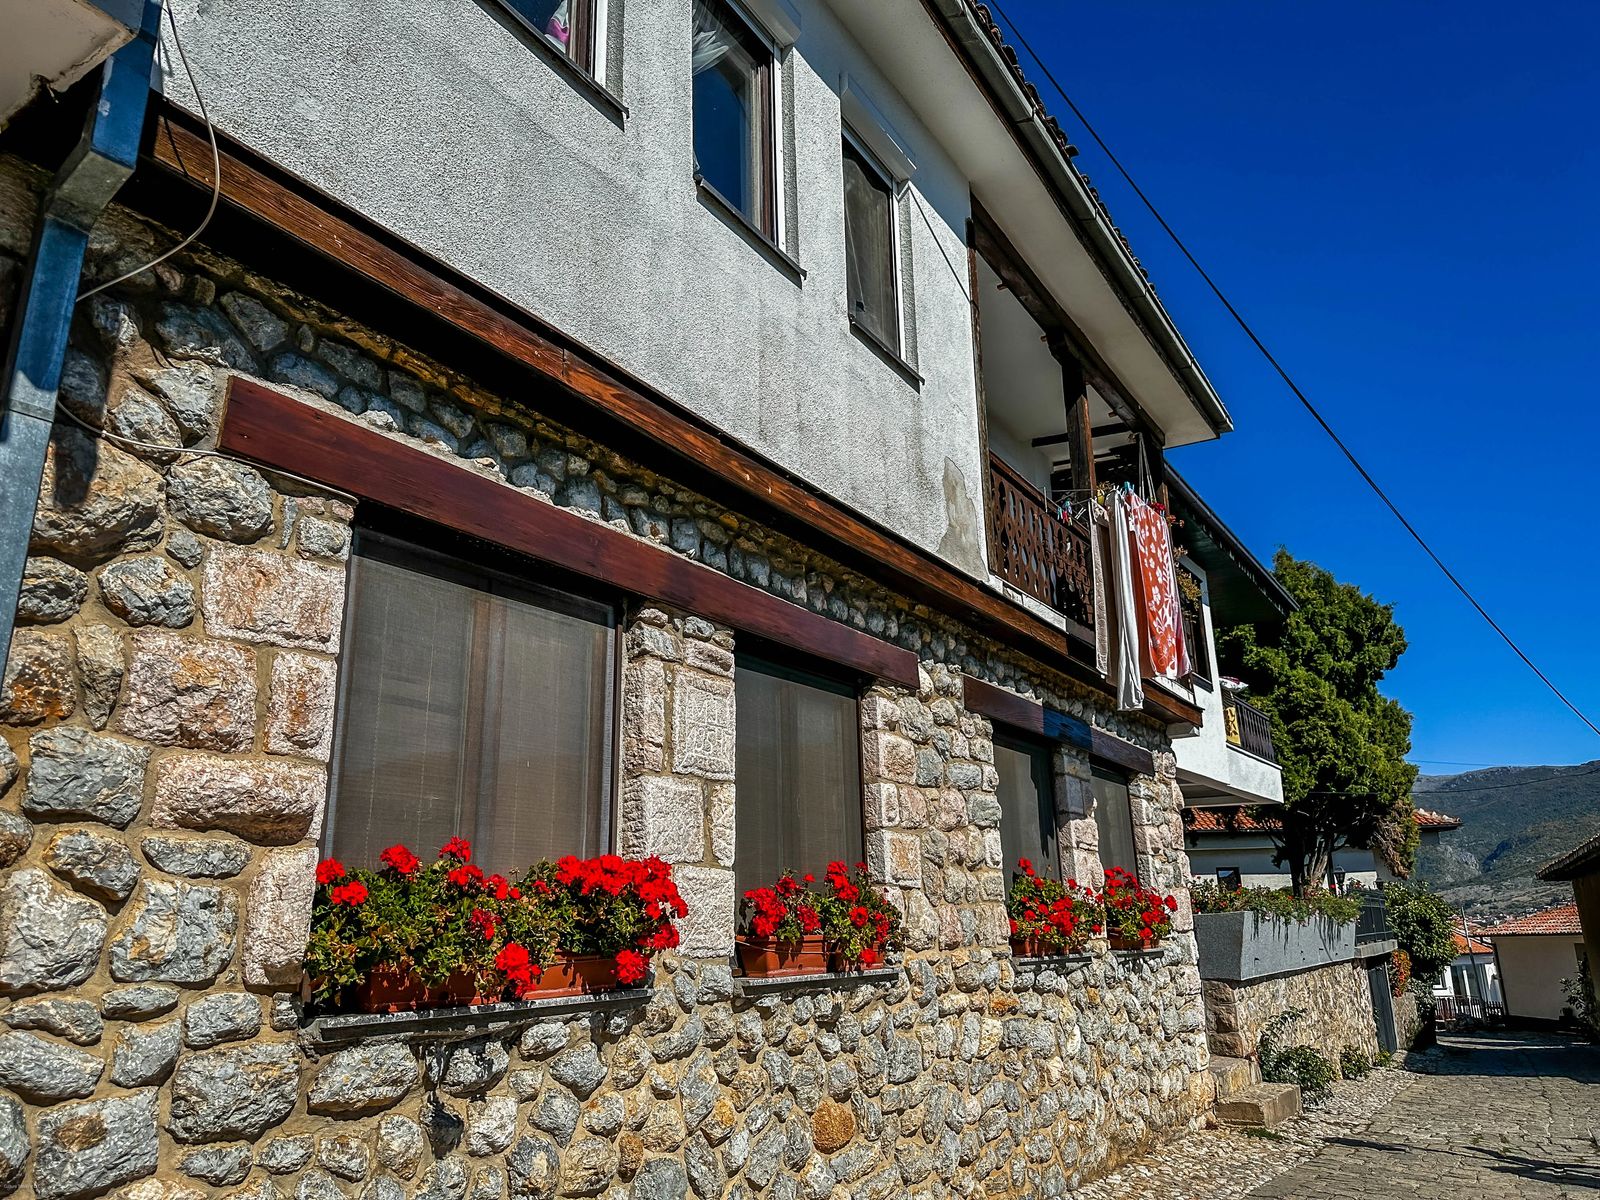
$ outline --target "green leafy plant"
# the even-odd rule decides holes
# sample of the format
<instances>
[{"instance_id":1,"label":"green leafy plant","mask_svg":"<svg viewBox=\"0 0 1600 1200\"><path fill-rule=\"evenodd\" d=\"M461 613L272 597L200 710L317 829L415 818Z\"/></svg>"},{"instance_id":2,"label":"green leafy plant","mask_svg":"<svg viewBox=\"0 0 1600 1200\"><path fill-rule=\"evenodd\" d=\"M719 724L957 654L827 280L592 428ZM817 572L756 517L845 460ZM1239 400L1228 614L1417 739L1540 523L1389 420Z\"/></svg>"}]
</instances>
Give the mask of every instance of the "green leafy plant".
<instances>
[{"instance_id":1,"label":"green leafy plant","mask_svg":"<svg viewBox=\"0 0 1600 1200\"><path fill-rule=\"evenodd\" d=\"M870 966L882 962L886 951L899 947L903 942L902 922L899 912L880 889L870 883L865 863L857 863L853 876L842 861L828 864L826 875L830 891L819 898L822 932L830 950L851 964Z\"/></svg>"},{"instance_id":2,"label":"green leafy plant","mask_svg":"<svg viewBox=\"0 0 1600 1200\"><path fill-rule=\"evenodd\" d=\"M1412 974L1412 966L1409 954L1404 949L1395 949L1386 964L1391 994L1396 1000L1403 996L1411 980Z\"/></svg>"},{"instance_id":3,"label":"green leafy plant","mask_svg":"<svg viewBox=\"0 0 1600 1200\"><path fill-rule=\"evenodd\" d=\"M1373 1065L1377 1068L1387 1068L1391 1066L1396 1055L1391 1051L1387 1050L1380 1050Z\"/></svg>"},{"instance_id":4,"label":"green leafy plant","mask_svg":"<svg viewBox=\"0 0 1600 1200\"><path fill-rule=\"evenodd\" d=\"M1219 913L1245 911L1305 924L1314 917L1323 917L1342 925L1354 923L1360 917L1361 903L1360 897L1336 895L1322 888L1308 889L1303 896L1288 888L1248 887L1237 889L1222 889L1213 881L1201 881L1190 888L1193 906L1196 913Z\"/></svg>"},{"instance_id":5,"label":"green leafy plant","mask_svg":"<svg viewBox=\"0 0 1600 1200\"><path fill-rule=\"evenodd\" d=\"M1591 1041L1600 1041L1600 1011L1597 1007L1587 958L1579 958L1579 974L1574 978L1564 978L1560 982L1564 998L1580 1031Z\"/></svg>"},{"instance_id":6,"label":"green leafy plant","mask_svg":"<svg viewBox=\"0 0 1600 1200\"><path fill-rule=\"evenodd\" d=\"M1113 936L1147 947L1157 944L1171 932L1171 914L1178 907L1175 897L1161 894L1143 886L1131 872L1119 867L1109 867L1105 874L1105 886L1099 898L1104 907L1107 932Z\"/></svg>"},{"instance_id":7,"label":"green leafy plant","mask_svg":"<svg viewBox=\"0 0 1600 1200\"><path fill-rule=\"evenodd\" d=\"M743 914L740 930L743 935L785 943L798 943L804 936L819 934L822 928L821 897L808 887L815 881L810 873L797 881L792 870L786 870L773 884L749 890L743 894Z\"/></svg>"},{"instance_id":8,"label":"green leafy plant","mask_svg":"<svg viewBox=\"0 0 1600 1200\"><path fill-rule=\"evenodd\" d=\"M1291 1083L1299 1086L1303 1103L1309 1106L1319 1103L1329 1095L1336 1075L1334 1066L1321 1052L1310 1046L1279 1044L1287 1026L1306 1015L1303 1009L1290 1008L1265 1022L1258 1043L1258 1059L1263 1082Z\"/></svg>"},{"instance_id":9,"label":"green leafy plant","mask_svg":"<svg viewBox=\"0 0 1600 1200\"><path fill-rule=\"evenodd\" d=\"M1422 883L1390 883L1383 886L1388 922L1401 949L1408 955L1413 979L1431 985L1438 980L1457 954L1454 935L1461 925L1459 916L1446 900Z\"/></svg>"},{"instance_id":10,"label":"green leafy plant","mask_svg":"<svg viewBox=\"0 0 1600 1200\"><path fill-rule=\"evenodd\" d=\"M1011 938L1045 953L1071 953L1081 950L1093 936L1102 932L1105 925L1105 909L1091 889L1079 886L1075 880L1062 881L1038 875L1029 859L1023 858L1018 861L1019 872L1013 879L1007 899Z\"/></svg>"},{"instance_id":11,"label":"green leafy plant","mask_svg":"<svg viewBox=\"0 0 1600 1200\"><path fill-rule=\"evenodd\" d=\"M1340 1052L1339 1061L1339 1074L1346 1079L1360 1078L1368 1074L1374 1068L1371 1059L1362 1051L1347 1047Z\"/></svg>"}]
</instances>

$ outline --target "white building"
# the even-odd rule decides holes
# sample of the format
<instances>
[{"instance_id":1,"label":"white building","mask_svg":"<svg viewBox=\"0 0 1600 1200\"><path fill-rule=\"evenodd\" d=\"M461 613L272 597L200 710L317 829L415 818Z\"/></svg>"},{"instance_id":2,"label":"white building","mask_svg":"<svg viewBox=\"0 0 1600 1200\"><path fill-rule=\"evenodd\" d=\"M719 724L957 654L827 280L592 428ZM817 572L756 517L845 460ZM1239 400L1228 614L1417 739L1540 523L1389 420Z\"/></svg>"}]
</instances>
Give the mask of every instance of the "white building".
<instances>
[{"instance_id":1,"label":"white building","mask_svg":"<svg viewBox=\"0 0 1600 1200\"><path fill-rule=\"evenodd\" d=\"M1577 978L1585 955L1583 935L1576 903L1569 903L1489 927L1481 932L1493 944L1508 1023L1554 1025L1572 1019L1571 1006L1563 992L1562 981Z\"/></svg>"}]
</instances>

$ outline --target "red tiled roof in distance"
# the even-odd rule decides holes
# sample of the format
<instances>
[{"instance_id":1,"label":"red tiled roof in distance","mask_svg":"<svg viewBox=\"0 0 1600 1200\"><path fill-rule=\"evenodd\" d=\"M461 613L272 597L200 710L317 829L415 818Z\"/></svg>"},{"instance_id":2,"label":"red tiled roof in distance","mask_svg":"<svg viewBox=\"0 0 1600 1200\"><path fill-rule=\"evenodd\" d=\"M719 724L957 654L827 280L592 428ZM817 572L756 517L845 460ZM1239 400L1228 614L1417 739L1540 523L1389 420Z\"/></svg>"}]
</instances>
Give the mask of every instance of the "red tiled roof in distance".
<instances>
[{"instance_id":1,"label":"red tiled roof in distance","mask_svg":"<svg viewBox=\"0 0 1600 1200\"><path fill-rule=\"evenodd\" d=\"M1582 931L1576 903L1569 903L1526 916L1501 923L1482 931L1485 936L1493 937L1527 935L1581 935Z\"/></svg>"},{"instance_id":2,"label":"red tiled roof in distance","mask_svg":"<svg viewBox=\"0 0 1600 1200\"><path fill-rule=\"evenodd\" d=\"M1187 808L1183 809L1183 821L1186 832L1197 833L1249 833L1272 834L1282 830L1282 821L1279 817L1268 815L1252 816L1241 807ZM1423 809L1416 809L1417 822L1420 829L1452 830L1460 827L1463 822L1458 818Z\"/></svg>"},{"instance_id":3,"label":"red tiled roof in distance","mask_svg":"<svg viewBox=\"0 0 1600 1200\"><path fill-rule=\"evenodd\" d=\"M1493 947L1486 943L1475 938L1470 942L1461 934L1453 934L1453 941L1458 955L1473 954L1493 955Z\"/></svg>"}]
</instances>

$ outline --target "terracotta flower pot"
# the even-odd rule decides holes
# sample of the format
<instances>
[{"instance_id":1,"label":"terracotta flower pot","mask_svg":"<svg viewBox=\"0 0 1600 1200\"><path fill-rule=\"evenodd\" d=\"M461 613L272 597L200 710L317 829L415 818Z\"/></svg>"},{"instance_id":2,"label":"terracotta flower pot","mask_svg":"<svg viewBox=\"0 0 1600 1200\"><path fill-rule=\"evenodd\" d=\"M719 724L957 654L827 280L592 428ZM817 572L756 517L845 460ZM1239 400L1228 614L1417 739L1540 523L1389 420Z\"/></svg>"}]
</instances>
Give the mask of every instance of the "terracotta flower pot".
<instances>
[{"instance_id":1,"label":"terracotta flower pot","mask_svg":"<svg viewBox=\"0 0 1600 1200\"><path fill-rule=\"evenodd\" d=\"M447 1007L473 1006L500 1002L503 997L503 990L491 990L486 993L475 974L462 971L454 971L445 981L435 1002L438 1006Z\"/></svg>"},{"instance_id":2,"label":"terracotta flower pot","mask_svg":"<svg viewBox=\"0 0 1600 1200\"><path fill-rule=\"evenodd\" d=\"M1060 957L1083 953L1087 941L1076 941L1062 945L1048 944L1037 938L1012 938L1011 943L1013 955L1018 957L1035 958Z\"/></svg>"},{"instance_id":3,"label":"terracotta flower pot","mask_svg":"<svg viewBox=\"0 0 1600 1200\"><path fill-rule=\"evenodd\" d=\"M1156 940L1146 943L1136 937L1128 937L1114 933L1108 936L1111 949L1121 951L1132 951L1155 950L1161 948L1161 940Z\"/></svg>"},{"instance_id":4,"label":"terracotta flower pot","mask_svg":"<svg viewBox=\"0 0 1600 1200\"><path fill-rule=\"evenodd\" d=\"M884 961L881 950L876 961L870 964L857 960L850 960L842 951L832 950L829 954L829 969L836 973L852 973L871 969L876 970L887 965Z\"/></svg>"},{"instance_id":5,"label":"terracotta flower pot","mask_svg":"<svg viewBox=\"0 0 1600 1200\"><path fill-rule=\"evenodd\" d=\"M741 967L745 976L766 977L794 976L825 973L829 968L828 955L820 934L804 935L799 941L779 941L775 939L750 936L742 936L736 940L736 949Z\"/></svg>"},{"instance_id":6,"label":"terracotta flower pot","mask_svg":"<svg viewBox=\"0 0 1600 1200\"><path fill-rule=\"evenodd\" d=\"M559 951L555 961L546 966L538 982L536 993L539 997L585 994L613 990L618 987L617 969L615 959L604 955L573 955Z\"/></svg>"},{"instance_id":7,"label":"terracotta flower pot","mask_svg":"<svg viewBox=\"0 0 1600 1200\"><path fill-rule=\"evenodd\" d=\"M357 1010L370 1013L386 1013L407 1012L439 1006L443 992L441 987L425 983L412 969L392 964L376 964L365 979L354 991L354 1006Z\"/></svg>"}]
</instances>

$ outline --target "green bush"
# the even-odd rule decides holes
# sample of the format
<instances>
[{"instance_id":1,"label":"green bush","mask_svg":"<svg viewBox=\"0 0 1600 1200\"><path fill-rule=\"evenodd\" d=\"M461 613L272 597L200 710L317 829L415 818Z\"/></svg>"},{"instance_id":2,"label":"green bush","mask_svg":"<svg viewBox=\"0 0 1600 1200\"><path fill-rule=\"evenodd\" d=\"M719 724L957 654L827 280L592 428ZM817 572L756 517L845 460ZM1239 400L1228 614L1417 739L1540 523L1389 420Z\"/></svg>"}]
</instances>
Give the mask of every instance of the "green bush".
<instances>
[{"instance_id":1,"label":"green bush","mask_svg":"<svg viewBox=\"0 0 1600 1200\"><path fill-rule=\"evenodd\" d=\"M1269 1020L1264 1027L1258 1043L1258 1056L1262 1079L1266 1082L1295 1084L1300 1087L1302 1103L1308 1106L1318 1104L1330 1094L1332 1084L1337 1076L1333 1063L1315 1048L1308 1046L1279 1046L1279 1039L1287 1025L1305 1016L1304 1010L1288 1009Z\"/></svg>"},{"instance_id":2,"label":"green bush","mask_svg":"<svg viewBox=\"0 0 1600 1200\"><path fill-rule=\"evenodd\" d=\"M1233 890L1222 889L1212 882L1206 881L1192 885L1191 892L1193 908L1196 913L1214 913L1244 911L1304 923L1316 916L1328 918L1341 925L1353 923L1360 916L1361 902L1360 897L1335 895L1322 889L1311 889L1305 897L1296 896L1289 888L1250 887Z\"/></svg>"},{"instance_id":3,"label":"green bush","mask_svg":"<svg viewBox=\"0 0 1600 1200\"><path fill-rule=\"evenodd\" d=\"M1402 949L1409 956L1413 980L1430 985L1436 982L1456 956L1453 935L1460 929L1460 919L1448 902L1423 884L1388 883L1383 886L1389 925Z\"/></svg>"},{"instance_id":4,"label":"green bush","mask_svg":"<svg viewBox=\"0 0 1600 1200\"><path fill-rule=\"evenodd\" d=\"M1391 1066L1395 1057L1394 1053L1388 1050L1380 1050L1373 1065L1377 1068L1387 1068Z\"/></svg>"},{"instance_id":5,"label":"green bush","mask_svg":"<svg viewBox=\"0 0 1600 1200\"><path fill-rule=\"evenodd\" d=\"M1339 1062L1340 1074L1346 1079L1354 1079L1363 1077L1372 1070L1372 1063L1368 1056L1361 1051L1351 1048L1346 1048L1340 1052Z\"/></svg>"}]
</instances>

